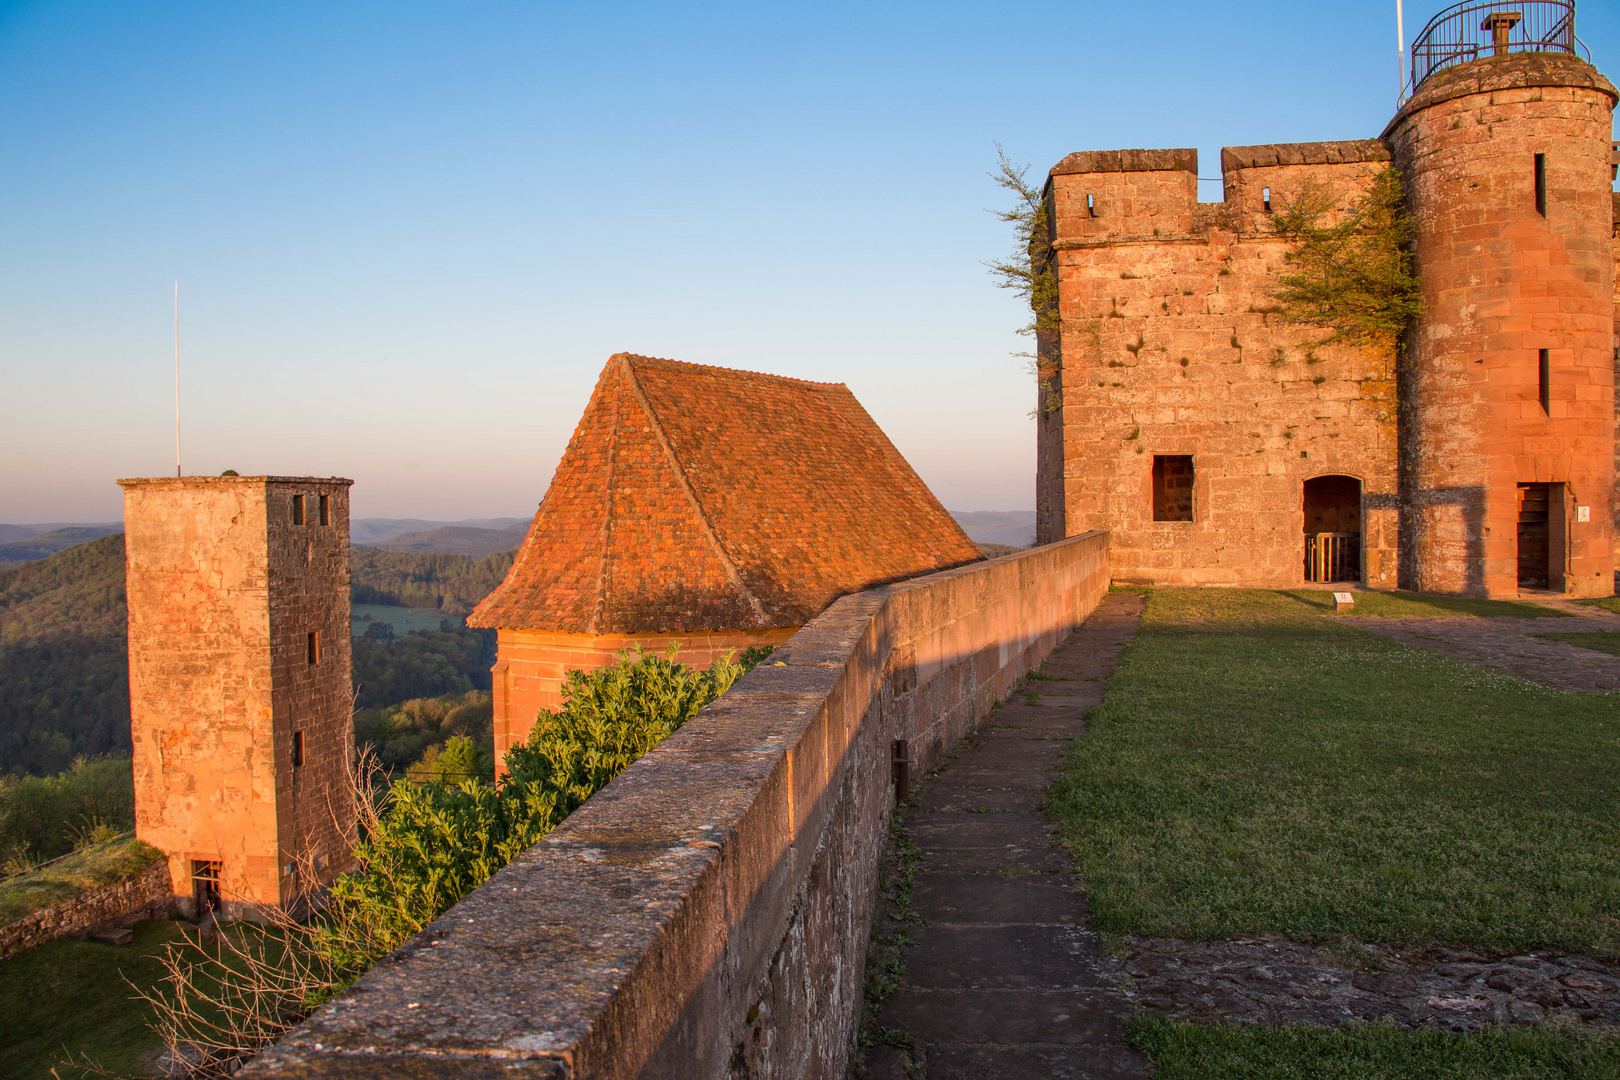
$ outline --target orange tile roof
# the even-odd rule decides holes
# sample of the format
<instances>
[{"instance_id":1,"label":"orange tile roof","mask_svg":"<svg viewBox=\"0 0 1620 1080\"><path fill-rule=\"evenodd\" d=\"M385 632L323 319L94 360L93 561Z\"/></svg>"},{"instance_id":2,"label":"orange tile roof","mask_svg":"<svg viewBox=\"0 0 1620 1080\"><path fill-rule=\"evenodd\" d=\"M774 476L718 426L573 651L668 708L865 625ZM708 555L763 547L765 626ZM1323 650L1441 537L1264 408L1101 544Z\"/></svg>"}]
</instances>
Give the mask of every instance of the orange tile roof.
<instances>
[{"instance_id":1,"label":"orange tile roof","mask_svg":"<svg viewBox=\"0 0 1620 1080\"><path fill-rule=\"evenodd\" d=\"M977 560L977 549L843 384L821 383L618 353L606 365L506 581L479 605L467 622L472 626L598 634L770 628L803 625L844 593Z\"/></svg>"}]
</instances>

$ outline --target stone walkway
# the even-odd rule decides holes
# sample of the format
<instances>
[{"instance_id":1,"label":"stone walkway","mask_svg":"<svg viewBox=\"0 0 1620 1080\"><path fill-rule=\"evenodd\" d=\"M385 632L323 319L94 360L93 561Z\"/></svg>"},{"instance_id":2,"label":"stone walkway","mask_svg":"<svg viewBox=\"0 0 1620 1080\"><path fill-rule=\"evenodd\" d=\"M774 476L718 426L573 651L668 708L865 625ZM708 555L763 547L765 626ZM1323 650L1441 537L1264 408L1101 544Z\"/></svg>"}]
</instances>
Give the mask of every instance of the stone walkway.
<instances>
[{"instance_id":1,"label":"stone walkway","mask_svg":"<svg viewBox=\"0 0 1620 1080\"><path fill-rule=\"evenodd\" d=\"M1427 648L1478 666L1497 670L1560 690L1608 691L1620 688L1620 657L1564 642L1542 639L1535 634L1620 631L1620 616L1599 609L1566 602L1543 602L1543 606L1565 611L1575 618L1448 617L1424 618L1350 617L1357 627L1409 644Z\"/></svg>"},{"instance_id":2,"label":"stone walkway","mask_svg":"<svg viewBox=\"0 0 1620 1080\"><path fill-rule=\"evenodd\" d=\"M1043 665L1047 679L1027 682L939 771L925 779L905 820L911 841L921 849L910 903L927 924L905 927L914 944L903 951L905 972L899 989L884 1002L877 1022L909 1045L883 1045L866 1050L867 1075L875 1080L1035 1080L1132 1080L1149 1076L1147 1060L1126 1045L1120 1021L1131 1000L1119 990L1121 971L1085 927L1086 900L1066 850L1052 845L1052 826L1039 807L1071 740L1083 732L1084 713L1101 700L1109 676L1139 624L1144 598L1135 593L1114 593Z\"/></svg>"}]
</instances>

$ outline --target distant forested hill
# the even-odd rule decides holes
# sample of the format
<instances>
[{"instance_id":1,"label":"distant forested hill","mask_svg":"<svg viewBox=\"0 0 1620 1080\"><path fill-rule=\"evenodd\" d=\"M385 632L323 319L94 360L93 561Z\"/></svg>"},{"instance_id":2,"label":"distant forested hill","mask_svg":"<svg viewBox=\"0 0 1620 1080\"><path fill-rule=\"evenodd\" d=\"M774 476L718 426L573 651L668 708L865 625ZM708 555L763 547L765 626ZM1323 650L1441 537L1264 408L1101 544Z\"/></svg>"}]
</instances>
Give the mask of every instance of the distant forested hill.
<instances>
[{"instance_id":1,"label":"distant forested hill","mask_svg":"<svg viewBox=\"0 0 1620 1080\"><path fill-rule=\"evenodd\" d=\"M126 610L123 535L117 534L0 571L0 774L48 774L65 770L77 755L130 754ZM487 688L494 633L453 628L399 639L356 642L356 679L366 705L386 706L406 699ZM356 602L437 608L449 615L465 615L502 580L514 557L508 552L476 560L460 555L422 555L353 548L351 592Z\"/></svg>"},{"instance_id":2,"label":"distant forested hill","mask_svg":"<svg viewBox=\"0 0 1620 1080\"><path fill-rule=\"evenodd\" d=\"M64 770L77 755L129 754L130 749L123 535L116 534L68 549L42 559L0 571L0 774L49 773Z\"/></svg>"},{"instance_id":3,"label":"distant forested hill","mask_svg":"<svg viewBox=\"0 0 1620 1080\"><path fill-rule=\"evenodd\" d=\"M511 551L523 543L531 522L523 521L499 530L464 526L448 526L429 531L409 532L370 545L383 550L399 552L461 554L477 559L493 554Z\"/></svg>"},{"instance_id":4,"label":"distant forested hill","mask_svg":"<svg viewBox=\"0 0 1620 1080\"><path fill-rule=\"evenodd\" d=\"M354 603L377 604L440 609L449 614L465 616L503 580L514 559L514 551L505 551L476 560L465 555L392 552L357 547L351 549L351 592Z\"/></svg>"}]
</instances>

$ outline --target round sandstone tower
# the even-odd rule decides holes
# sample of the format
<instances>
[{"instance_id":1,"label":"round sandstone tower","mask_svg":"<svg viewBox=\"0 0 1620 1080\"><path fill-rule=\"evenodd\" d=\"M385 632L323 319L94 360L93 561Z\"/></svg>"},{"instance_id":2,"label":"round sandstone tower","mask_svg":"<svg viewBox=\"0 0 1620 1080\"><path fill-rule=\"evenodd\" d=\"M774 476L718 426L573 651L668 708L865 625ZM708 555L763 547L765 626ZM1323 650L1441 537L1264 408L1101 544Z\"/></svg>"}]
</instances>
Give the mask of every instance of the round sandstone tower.
<instances>
[{"instance_id":1,"label":"round sandstone tower","mask_svg":"<svg viewBox=\"0 0 1620 1080\"><path fill-rule=\"evenodd\" d=\"M1564 53L1534 52L1475 59L1431 74L1382 134L1404 176L1416 226L1415 267L1422 282L1424 313L1409 332L1399 378L1401 400L1402 586L1428 591L1508 598L1538 587L1579 597L1613 594L1614 386L1614 278L1611 144L1616 89L1593 66Z\"/></svg>"}]
</instances>

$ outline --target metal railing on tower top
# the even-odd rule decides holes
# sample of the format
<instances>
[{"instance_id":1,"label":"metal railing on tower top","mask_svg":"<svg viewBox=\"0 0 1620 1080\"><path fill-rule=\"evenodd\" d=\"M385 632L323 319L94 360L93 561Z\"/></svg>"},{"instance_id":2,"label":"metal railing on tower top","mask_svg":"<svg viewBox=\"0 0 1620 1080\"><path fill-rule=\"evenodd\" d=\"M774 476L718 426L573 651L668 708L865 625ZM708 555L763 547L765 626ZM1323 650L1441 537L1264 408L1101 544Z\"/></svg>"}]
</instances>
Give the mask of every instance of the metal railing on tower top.
<instances>
[{"instance_id":1,"label":"metal railing on tower top","mask_svg":"<svg viewBox=\"0 0 1620 1080\"><path fill-rule=\"evenodd\" d=\"M1411 48L1410 92L1414 94L1423 81L1436 70L1483 57L1518 52L1561 52L1591 55L1574 34L1575 0L1521 0L1514 2L1456 4L1435 16L1416 37Z\"/></svg>"}]
</instances>

